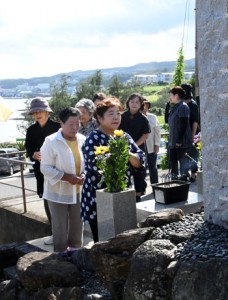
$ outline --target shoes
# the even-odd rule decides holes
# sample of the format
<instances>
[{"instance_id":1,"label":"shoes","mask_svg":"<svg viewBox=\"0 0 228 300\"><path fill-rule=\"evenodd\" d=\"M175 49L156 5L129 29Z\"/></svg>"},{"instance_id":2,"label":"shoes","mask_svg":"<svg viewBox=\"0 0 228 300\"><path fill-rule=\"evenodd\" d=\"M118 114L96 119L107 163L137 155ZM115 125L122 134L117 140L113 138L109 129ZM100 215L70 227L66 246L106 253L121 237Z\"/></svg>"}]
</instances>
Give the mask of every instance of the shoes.
<instances>
[{"instance_id":1,"label":"shoes","mask_svg":"<svg viewBox=\"0 0 228 300\"><path fill-rule=\"evenodd\" d=\"M136 196L136 203L141 202L141 196Z\"/></svg>"},{"instance_id":2,"label":"shoes","mask_svg":"<svg viewBox=\"0 0 228 300\"><path fill-rule=\"evenodd\" d=\"M188 175L183 175L180 177L180 181L188 181L187 176Z\"/></svg>"},{"instance_id":3,"label":"shoes","mask_svg":"<svg viewBox=\"0 0 228 300\"><path fill-rule=\"evenodd\" d=\"M57 255L61 257L66 258L68 257L68 255L66 251L62 252L57 253Z\"/></svg>"},{"instance_id":4,"label":"shoes","mask_svg":"<svg viewBox=\"0 0 228 300\"><path fill-rule=\"evenodd\" d=\"M67 250L67 254L69 258L70 257L75 253L76 253L77 250Z\"/></svg>"},{"instance_id":5,"label":"shoes","mask_svg":"<svg viewBox=\"0 0 228 300\"><path fill-rule=\"evenodd\" d=\"M66 258L70 257L75 253L76 253L77 250L68 250L66 251L57 253L58 256Z\"/></svg>"},{"instance_id":6,"label":"shoes","mask_svg":"<svg viewBox=\"0 0 228 300\"><path fill-rule=\"evenodd\" d=\"M193 183L196 181L196 178L190 177L189 180L192 184Z\"/></svg>"},{"instance_id":7,"label":"shoes","mask_svg":"<svg viewBox=\"0 0 228 300\"><path fill-rule=\"evenodd\" d=\"M45 240L44 243L46 245L53 245L53 236L51 236Z\"/></svg>"}]
</instances>

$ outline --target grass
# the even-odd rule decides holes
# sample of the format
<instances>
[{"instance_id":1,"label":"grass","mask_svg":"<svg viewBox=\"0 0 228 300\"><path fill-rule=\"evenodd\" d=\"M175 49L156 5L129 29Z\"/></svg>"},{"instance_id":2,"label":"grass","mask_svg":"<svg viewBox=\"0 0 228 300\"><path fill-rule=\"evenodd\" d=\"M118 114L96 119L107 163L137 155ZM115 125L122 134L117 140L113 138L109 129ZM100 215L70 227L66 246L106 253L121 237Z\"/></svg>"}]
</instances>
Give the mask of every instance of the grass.
<instances>
[{"instance_id":1,"label":"grass","mask_svg":"<svg viewBox=\"0 0 228 300\"><path fill-rule=\"evenodd\" d=\"M155 103L158 99L158 95L156 94L152 94L154 95L146 96L146 98L147 100L153 103L154 101Z\"/></svg>"},{"instance_id":2,"label":"grass","mask_svg":"<svg viewBox=\"0 0 228 300\"><path fill-rule=\"evenodd\" d=\"M159 124L161 124L161 125L165 123L164 120L164 116L157 116Z\"/></svg>"},{"instance_id":3,"label":"grass","mask_svg":"<svg viewBox=\"0 0 228 300\"><path fill-rule=\"evenodd\" d=\"M153 93L153 94L161 91L165 86L163 85L148 85L144 87L143 90L146 94L149 93Z\"/></svg>"},{"instance_id":4,"label":"grass","mask_svg":"<svg viewBox=\"0 0 228 300\"><path fill-rule=\"evenodd\" d=\"M148 85L143 87L143 96L145 96L148 101L152 102L152 103L157 101L158 99L158 93L162 90L163 90L165 86L163 85Z\"/></svg>"}]
</instances>

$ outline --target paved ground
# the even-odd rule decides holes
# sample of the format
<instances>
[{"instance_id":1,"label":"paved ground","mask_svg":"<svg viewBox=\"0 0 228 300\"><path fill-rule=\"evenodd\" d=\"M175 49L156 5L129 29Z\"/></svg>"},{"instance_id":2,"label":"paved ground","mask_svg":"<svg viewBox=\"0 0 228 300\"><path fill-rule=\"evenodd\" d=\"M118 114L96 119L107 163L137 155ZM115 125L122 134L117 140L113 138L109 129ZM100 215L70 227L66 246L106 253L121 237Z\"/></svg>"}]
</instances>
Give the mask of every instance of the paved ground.
<instances>
[{"instance_id":1,"label":"paved ground","mask_svg":"<svg viewBox=\"0 0 228 300\"><path fill-rule=\"evenodd\" d=\"M29 217L33 217L41 221L46 222L47 220L44 209L43 204L43 200L39 199L37 195L33 195L31 196L27 196L26 199L27 212L26 213ZM24 213L23 199L21 198L2 200L1 203L1 207L6 208L15 212L20 213ZM140 203L141 207L149 203L153 203L156 201L148 201L150 200L154 200L154 196L152 192L152 188L150 184L148 174L147 175L147 185L146 194L142 196L143 203ZM53 247L44 245L44 241L46 238L36 239L38 240L28 241L32 244L44 249L48 251L53 251ZM89 226L85 224L84 235L84 246L92 242L91 234ZM165 181L165 176L167 175L167 171L159 170L159 182ZM191 195L195 194L197 187L195 183L192 183L189 190L192 194Z\"/></svg>"}]
</instances>

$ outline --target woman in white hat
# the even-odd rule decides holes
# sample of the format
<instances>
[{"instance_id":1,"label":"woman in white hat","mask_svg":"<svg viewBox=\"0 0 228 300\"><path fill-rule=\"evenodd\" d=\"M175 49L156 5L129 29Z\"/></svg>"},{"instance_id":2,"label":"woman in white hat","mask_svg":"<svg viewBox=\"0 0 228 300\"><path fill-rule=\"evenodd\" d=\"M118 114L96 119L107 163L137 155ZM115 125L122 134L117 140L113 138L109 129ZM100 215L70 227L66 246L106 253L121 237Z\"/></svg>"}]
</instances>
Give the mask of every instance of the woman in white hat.
<instances>
[{"instance_id":1,"label":"woman in white hat","mask_svg":"<svg viewBox=\"0 0 228 300\"><path fill-rule=\"evenodd\" d=\"M51 112L53 112L48 103L44 98L40 97L36 97L31 101L30 108L28 114L33 116L35 123L28 128L26 133L25 146L27 153L27 155L34 164L33 166L36 179L37 183L37 194L41 199L43 195L43 191L44 177L40 171L40 164L41 156L40 149L46 137L55 132L59 130L60 124L54 121L49 118ZM44 206L47 217L51 225L51 215L48 206L47 202L44 198ZM46 244L53 244L53 239L52 235L49 239L44 242Z\"/></svg>"}]
</instances>

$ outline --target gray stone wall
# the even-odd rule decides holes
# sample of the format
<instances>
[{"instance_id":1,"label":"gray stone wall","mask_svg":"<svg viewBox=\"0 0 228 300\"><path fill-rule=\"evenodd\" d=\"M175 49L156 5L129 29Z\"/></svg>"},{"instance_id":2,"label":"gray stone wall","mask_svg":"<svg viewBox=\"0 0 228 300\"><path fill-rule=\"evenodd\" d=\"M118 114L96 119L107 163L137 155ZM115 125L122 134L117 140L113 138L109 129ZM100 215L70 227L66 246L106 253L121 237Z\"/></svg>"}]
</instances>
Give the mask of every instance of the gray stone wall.
<instances>
[{"instance_id":1,"label":"gray stone wall","mask_svg":"<svg viewBox=\"0 0 228 300\"><path fill-rule=\"evenodd\" d=\"M210 222L228 228L228 131L228 0L196 0L196 17L197 51L196 56L198 60L199 89L201 118L201 126L203 150L203 182L205 209L205 219Z\"/></svg>"}]
</instances>

